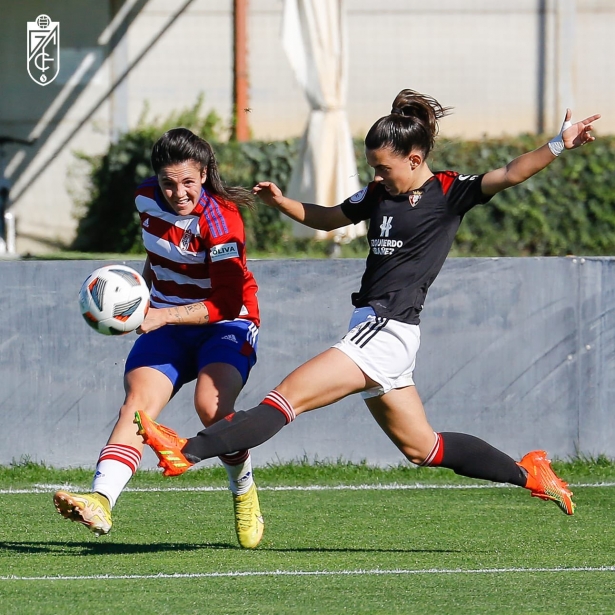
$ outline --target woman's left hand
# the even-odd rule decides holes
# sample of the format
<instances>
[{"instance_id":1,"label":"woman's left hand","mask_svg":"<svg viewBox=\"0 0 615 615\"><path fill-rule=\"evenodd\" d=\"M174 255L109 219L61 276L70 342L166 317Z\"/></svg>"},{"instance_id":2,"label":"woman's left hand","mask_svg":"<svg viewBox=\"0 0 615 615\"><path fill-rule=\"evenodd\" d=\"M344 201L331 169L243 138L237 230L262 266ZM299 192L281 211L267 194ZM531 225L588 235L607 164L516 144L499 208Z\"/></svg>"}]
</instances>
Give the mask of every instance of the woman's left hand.
<instances>
[{"instance_id":1,"label":"woman's left hand","mask_svg":"<svg viewBox=\"0 0 615 615\"><path fill-rule=\"evenodd\" d=\"M601 114L596 114L573 124L567 128L562 133L562 138L566 149L573 149L595 140L595 137L590 134L590 131L594 129L591 123L601 118ZM565 121L570 121L572 113L570 109L567 109Z\"/></svg>"}]
</instances>

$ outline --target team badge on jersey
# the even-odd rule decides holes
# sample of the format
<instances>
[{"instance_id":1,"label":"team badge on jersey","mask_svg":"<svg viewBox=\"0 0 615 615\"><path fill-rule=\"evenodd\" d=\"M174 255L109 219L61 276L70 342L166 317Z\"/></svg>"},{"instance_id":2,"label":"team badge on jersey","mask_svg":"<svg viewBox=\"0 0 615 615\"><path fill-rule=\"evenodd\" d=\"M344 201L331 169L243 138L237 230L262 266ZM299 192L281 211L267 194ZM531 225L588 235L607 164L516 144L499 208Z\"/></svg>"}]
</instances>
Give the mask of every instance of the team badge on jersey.
<instances>
[{"instance_id":1,"label":"team badge on jersey","mask_svg":"<svg viewBox=\"0 0 615 615\"><path fill-rule=\"evenodd\" d=\"M368 187L365 187L350 197L349 202L352 203L358 203L362 201L367 193Z\"/></svg>"},{"instance_id":2,"label":"team badge on jersey","mask_svg":"<svg viewBox=\"0 0 615 615\"><path fill-rule=\"evenodd\" d=\"M188 251L193 235L190 229L186 229L183 234L180 243L180 248L184 251Z\"/></svg>"},{"instance_id":3,"label":"team badge on jersey","mask_svg":"<svg viewBox=\"0 0 615 615\"><path fill-rule=\"evenodd\" d=\"M409 196L409 202L411 206L411 207L415 207L418 203L423 194L423 190L414 190Z\"/></svg>"}]
</instances>

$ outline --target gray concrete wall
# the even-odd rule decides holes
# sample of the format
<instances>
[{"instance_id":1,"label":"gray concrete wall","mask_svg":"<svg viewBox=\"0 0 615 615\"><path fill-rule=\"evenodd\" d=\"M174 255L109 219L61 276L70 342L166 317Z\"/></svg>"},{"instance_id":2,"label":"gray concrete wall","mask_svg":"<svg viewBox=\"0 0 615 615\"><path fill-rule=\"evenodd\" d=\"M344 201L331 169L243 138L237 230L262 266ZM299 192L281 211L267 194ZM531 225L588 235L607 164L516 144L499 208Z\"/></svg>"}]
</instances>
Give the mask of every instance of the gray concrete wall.
<instances>
[{"instance_id":1,"label":"gray concrete wall","mask_svg":"<svg viewBox=\"0 0 615 615\"><path fill-rule=\"evenodd\" d=\"M615 418L611 410L611 396L615 387L614 353L615 310L615 259L571 258L483 259L449 259L428 296L422 322L422 345L417 361L416 382L434 429L474 433L516 457L533 448L546 448L551 455L562 457L578 454L615 456ZM134 333L120 338L97 335L81 320L76 297L82 280L101 263L96 261L46 262L0 262L0 464L25 456L56 466L93 466L110 432L123 397L122 380L124 360L135 339ZM358 287L363 260L304 260L300 261L254 261L249 264L258 279L263 322L259 344L259 360L237 406L244 409L255 404L294 367L331 345L344 333L352 309L348 295ZM328 407L303 416L253 453L256 464L299 458L361 460L384 466L404 460L378 428L358 395ZM192 406L192 386L186 386L163 412L161 420L188 436L201 428ZM156 458L147 450L143 465L153 467ZM140 261L126 263L140 269Z\"/></svg>"}]
</instances>

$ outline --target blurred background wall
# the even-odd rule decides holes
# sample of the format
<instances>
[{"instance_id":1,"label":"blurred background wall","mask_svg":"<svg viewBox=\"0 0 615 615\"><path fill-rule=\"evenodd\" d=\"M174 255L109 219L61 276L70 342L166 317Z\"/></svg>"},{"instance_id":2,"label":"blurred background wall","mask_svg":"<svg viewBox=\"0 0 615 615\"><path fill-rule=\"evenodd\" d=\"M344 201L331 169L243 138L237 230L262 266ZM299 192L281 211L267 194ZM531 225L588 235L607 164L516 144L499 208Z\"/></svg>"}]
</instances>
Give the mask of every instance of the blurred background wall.
<instances>
[{"instance_id":1,"label":"blurred background wall","mask_svg":"<svg viewBox=\"0 0 615 615\"><path fill-rule=\"evenodd\" d=\"M102 153L125 129L135 126L147 105L150 117L163 116L194 103L200 93L205 95L205 109L213 108L230 125L233 102L233 4L232 0L26 0L2 4L0 51L0 135L35 141L33 145L0 144L0 180L11 189L9 205L17 220L17 252L41 252L71 240L75 227L73 195L85 189L73 152ZM409 0L346 0L349 62L348 115L352 133L360 137L378 117L388 113L394 94L406 86L435 96L442 104L454 106L454 114L442 121L441 134L471 138L528 132L557 133L567 105L578 119L599 111L603 114L597 132L615 133L615 115L607 113L614 99L613 60L615 53L615 3L610 0ZM309 107L283 52L280 33L284 0L251 0L248 4L247 27L249 82L249 120L252 137L271 140L301 135L306 123ZM60 23L61 68L57 79L44 88L34 83L27 74L26 23L42 13Z\"/></svg>"},{"instance_id":2,"label":"blurred background wall","mask_svg":"<svg viewBox=\"0 0 615 615\"><path fill-rule=\"evenodd\" d=\"M545 448L553 458L615 456L615 414L612 410L615 379L615 258L449 258L429 292L421 322L421 343L414 377L432 426L439 431L458 431L477 435L516 458L530 450ZM123 369L136 334L110 338L96 333L80 318L77 296L80 284L102 261L0 261L0 408L3 414L0 435L0 465L25 457L59 467L92 465L108 438L123 399ZM365 265L361 259L251 261L250 267L258 281L262 323L258 344L258 361L236 404L240 410L255 406L293 368L328 348L346 332L352 309L348 295L357 288ZM352 395L324 409L306 413L252 453L258 465L301 459L362 462L382 466L401 463L404 458L377 426L359 395ZM160 420L185 436L203 429L193 407L194 383L184 386L165 409ZM157 459L147 448L142 467L154 467ZM140 271L143 262L127 261Z\"/></svg>"}]
</instances>

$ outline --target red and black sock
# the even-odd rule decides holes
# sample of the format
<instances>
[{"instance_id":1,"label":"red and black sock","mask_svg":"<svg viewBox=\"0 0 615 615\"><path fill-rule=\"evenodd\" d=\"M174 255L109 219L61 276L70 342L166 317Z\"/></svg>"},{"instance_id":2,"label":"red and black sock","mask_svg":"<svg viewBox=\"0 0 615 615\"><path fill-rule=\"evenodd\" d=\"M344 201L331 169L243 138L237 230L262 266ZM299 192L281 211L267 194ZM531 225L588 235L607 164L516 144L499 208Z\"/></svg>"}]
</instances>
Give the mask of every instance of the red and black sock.
<instances>
[{"instance_id":1,"label":"red and black sock","mask_svg":"<svg viewBox=\"0 0 615 615\"><path fill-rule=\"evenodd\" d=\"M288 401L276 391L272 391L259 405L249 410L236 412L227 416L210 427L200 432L194 437L189 439L182 449L183 453L189 461L196 463L202 460L255 447L268 440L295 418L295 413Z\"/></svg>"},{"instance_id":2,"label":"red and black sock","mask_svg":"<svg viewBox=\"0 0 615 615\"><path fill-rule=\"evenodd\" d=\"M445 467L451 469L457 474L469 477L510 484L525 487L527 480L525 472L519 466L514 459L479 438L467 434L451 432L437 433L436 443L430 454L421 465Z\"/></svg>"}]
</instances>

